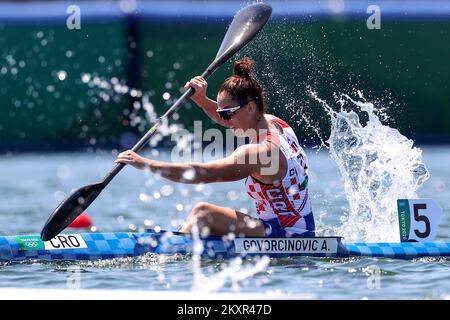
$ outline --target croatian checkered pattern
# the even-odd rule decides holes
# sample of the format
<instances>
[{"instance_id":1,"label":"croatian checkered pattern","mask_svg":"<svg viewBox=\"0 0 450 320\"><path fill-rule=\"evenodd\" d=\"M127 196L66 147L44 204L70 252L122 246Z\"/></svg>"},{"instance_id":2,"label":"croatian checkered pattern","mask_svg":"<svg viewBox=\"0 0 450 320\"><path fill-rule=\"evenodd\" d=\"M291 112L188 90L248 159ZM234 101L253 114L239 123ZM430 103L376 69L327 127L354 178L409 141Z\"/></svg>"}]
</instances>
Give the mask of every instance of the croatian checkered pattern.
<instances>
[{"instance_id":1,"label":"croatian checkered pattern","mask_svg":"<svg viewBox=\"0 0 450 320\"><path fill-rule=\"evenodd\" d=\"M270 207L270 203L266 199L264 195L261 187L262 185L258 183L252 183L246 182L247 186L247 191L250 196L255 200L256 209L260 219L264 220L268 220L272 219L277 218L277 216ZM250 179L252 178L248 178L248 180Z\"/></svg>"},{"instance_id":2,"label":"croatian checkered pattern","mask_svg":"<svg viewBox=\"0 0 450 320\"><path fill-rule=\"evenodd\" d=\"M286 175L279 184L269 185L262 184L251 176L246 179L246 186L248 194L255 200L256 210L260 218L265 221L277 218L281 226L290 233L295 233L300 234L310 230L306 230L306 223L302 218L312 212L311 204L306 186L307 172L307 158L303 150L300 146L293 130L282 120L273 116L267 116L269 120L277 125L282 129L282 133L270 131L260 139L277 145L287 160L288 166Z\"/></svg>"}]
</instances>

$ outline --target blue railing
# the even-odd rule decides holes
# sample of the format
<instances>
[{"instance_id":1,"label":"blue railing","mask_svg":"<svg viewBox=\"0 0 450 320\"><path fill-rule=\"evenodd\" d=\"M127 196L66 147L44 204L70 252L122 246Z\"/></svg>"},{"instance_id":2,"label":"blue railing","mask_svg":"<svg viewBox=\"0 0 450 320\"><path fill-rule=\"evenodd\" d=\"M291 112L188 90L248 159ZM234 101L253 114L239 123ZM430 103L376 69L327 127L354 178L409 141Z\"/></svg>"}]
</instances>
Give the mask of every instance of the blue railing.
<instances>
[{"instance_id":1,"label":"blue railing","mask_svg":"<svg viewBox=\"0 0 450 320\"><path fill-rule=\"evenodd\" d=\"M70 5L76 5L80 8L83 21L104 21L120 19L130 14L143 19L181 19L194 20L211 19L211 21L222 21L229 18L240 8L251 1L219 0L210 0L206 1L192 0L177 1L165 0L132 0L112 1L101 0L97 1L42 1L22 2L18 1L0 2L0 23L29 23L43 21L63 24L68 16L67 9ZM450 0L444 0L308 0L283 0L266 1L273 6L273 19L307 19L360 18L368 16L367 9L370 5L376 5L380 8L383 19L394 20L450 20Z\"/></svg>"}]
</instances>

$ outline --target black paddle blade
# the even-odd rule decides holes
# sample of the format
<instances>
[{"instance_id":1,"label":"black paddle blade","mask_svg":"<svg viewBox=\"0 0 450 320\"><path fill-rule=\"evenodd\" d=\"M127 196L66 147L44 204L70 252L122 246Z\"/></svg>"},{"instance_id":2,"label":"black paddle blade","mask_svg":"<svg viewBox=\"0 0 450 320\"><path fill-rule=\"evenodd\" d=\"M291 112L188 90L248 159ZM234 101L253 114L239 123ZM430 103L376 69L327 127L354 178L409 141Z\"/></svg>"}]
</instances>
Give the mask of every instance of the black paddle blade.
<instances>
[{"instance_id":1,"label":"black paddle blade","mask_svg":"<svg viewBox=\"0 0 450 320\"><path fill-rule=\"evenodd\" d=\"M97 197L105 186L101 183L89 185L80 188L72 192L52 213L47 220L41 232L41 238L43 241L47 241L53 238L57 235L75 220Z\"/></svg>"},{"instance_id":2,"label":"black paddle blade","mask_svg":"<svg viewBox=\"0 0 450 320\"><path fill-rule=\"evenodd\" d=\"M264 26L270 18L272 11L272 7L266 4L258 3L260 4L254 4L246 7L237 12L232 22L229 27L216 56L216 60L223 62L227 60L250 41Z\"/></svg>"}]
</instances>

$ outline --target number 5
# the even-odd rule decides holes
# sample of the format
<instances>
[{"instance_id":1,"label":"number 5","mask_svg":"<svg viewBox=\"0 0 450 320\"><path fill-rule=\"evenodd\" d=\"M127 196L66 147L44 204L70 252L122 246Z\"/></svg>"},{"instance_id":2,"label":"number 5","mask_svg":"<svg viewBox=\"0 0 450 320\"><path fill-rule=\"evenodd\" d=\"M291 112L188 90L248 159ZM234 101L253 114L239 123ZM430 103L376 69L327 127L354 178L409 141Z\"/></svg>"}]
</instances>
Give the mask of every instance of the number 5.
<instances>
[{"instance_id":1,"label":"number 5","mask_svg":"<svg viewBox=\"0 0 450 320\"><path fill-rule=\"evenodd\" d=\"M430 222L427 216L419 214L419 210L426 210L427 208L426 204L415 204L413 205L414 211L414 219L419 222L424 222L425 224L425 231L421 232L417 229L414 230L415 235L420 238L427 238L430 234L431 229L430 224Z\"/></svg>"}]
</instances>

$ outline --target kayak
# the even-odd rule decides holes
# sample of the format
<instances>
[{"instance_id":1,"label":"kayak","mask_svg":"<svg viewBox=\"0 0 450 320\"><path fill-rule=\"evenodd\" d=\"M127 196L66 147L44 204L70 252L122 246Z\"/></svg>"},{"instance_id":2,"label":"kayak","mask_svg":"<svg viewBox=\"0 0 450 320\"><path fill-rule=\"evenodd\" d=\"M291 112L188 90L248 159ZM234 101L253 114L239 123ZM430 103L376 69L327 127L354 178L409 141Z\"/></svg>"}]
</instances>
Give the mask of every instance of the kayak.
<instances>
[{"instance_id":1,"label":"kayak","mask_svg":"<svg viewBox=\"0 0 450 320\"><path fill-rule=\"evenodd\" d=\"M238 238L231 238L216 236L195 239L194 235L176 232L148 230L141 233L114 232L108 233L95 233L61 234L48 241L42 241L39 235L28 235L4 236L0 237L0 261L4 262L31 261L39 260L46 261L64 260L69 261L91 261L127 257L134 257L149 254L176 254L187 255L198 254L204 257L224 259L239 256L268 256L274 258L302 256L342 258L355 257L378 257L400 259L410 259L422 257L443 257L450 256L450 242L389 242L369 243L365 242L349 243L344 243L341 237L283 238Z\"/></svg>"}]
</instances>

